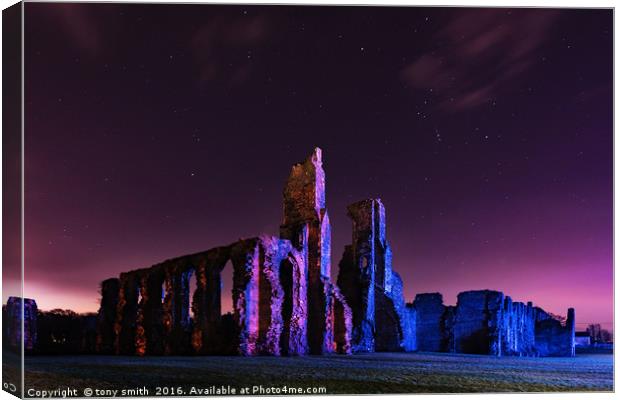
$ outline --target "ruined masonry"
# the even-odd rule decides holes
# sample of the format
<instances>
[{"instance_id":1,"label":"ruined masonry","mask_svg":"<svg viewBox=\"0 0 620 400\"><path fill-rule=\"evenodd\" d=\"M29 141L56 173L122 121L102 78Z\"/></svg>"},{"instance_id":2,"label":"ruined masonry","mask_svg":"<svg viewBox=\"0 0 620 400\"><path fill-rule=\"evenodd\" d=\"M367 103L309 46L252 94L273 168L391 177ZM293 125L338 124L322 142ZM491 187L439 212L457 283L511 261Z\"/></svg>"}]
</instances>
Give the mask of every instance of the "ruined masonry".
<instances>
[{"instance_id":1,"label":"ruined masonry","mask_svg":"<svg viewBox=\"0 0 620 400\"><path fill-rule=\"evenodd\" d=\"M574 355L574 311L570 308L565 325L541 309L515 302L500 292L486 290L460 293L456 306L445 306L439 293L418 294L413 303L405 304L402 278L392 269L392 253L386 234L386 209L379 198L363 200L348 206L348 215L352 221L352 243L344 248L336 284L331 279L331 228L325 201L325 176L320 148L316 148L307 160L293 166L283 193L284 215L279 237L260 236L202 252L171 259L151 267L123 273L101 283L101 304L98 316L96 351L103 354L152 355L216 354L261 355L293 355L387 351L430 351L475 353L497 355ZM233 314L221 314L222 271L230 260L233 270ZM190 294L190 279L193 275L196 280L195 292Z\"/></svg>"},{"instance_id":2,"label":"ruined masonry","mask_svg":"<svg viewBox=\"0 0 620 400\"><path fill-rule=\"evenodd\" d=\"M101 353L148 355L189 354L293 355L351 352L352 311L338 288L330 279L331 229L325 203L325 179L319 148L303 163L294 165L284 191L284 217L279 237L263 236L240 240L233 244L165 261L152 267L127 272L101 283L102 296L98 322L97 351ZM232 262L233 274L232 298L234 311L232 315L221 315L221 274L228 261ZM196 291L190 294L190 277L196 277Z\"/></svg>"},{"instance_id":3,"label":"ruined masonry","mask_svg":"<svg viewBox=\"0 0 620 400\"><path fill-rule=\"evenodd\" d=\"M391 351L410 351L416 349L415 328L412 324L414 322L415 310L411 307L406 307L402 291L402 279L392 268L391 250L386 238L385 208L379 199L368 199L353 204L348 207L348 214L353 223L352 244L345 247L338 277L338 284L350 305L353 311L352 348L356 352Z\"/></svg>"},{"instance_id":4,"label":"ruined masonry","mask_svg":"<svg viewBox=\"0 0 620 400\"><path fill-rule=\"evenodd\" d=\"M511 298L498 291L486 290L462 292L457 296L457 306L444 306L441 293L418 294L412 306L416 309L417 349L421 351L464 353L479 354L525 356L575 356L575 311L569 307L565 325L539 307L533 307L532 303L513 302Z\"/></svg>"},{"instance_id":5,"label":"ruined masonry","mask_svg":"<svg viewBox=\"0 0 620 400\"><path fill-rule=\"evenodd\" d=\"M22 345L24 351L29 351L34 349L37 342L37 316L38 310L35 300L24 298L22 304L22 298L12 296L7 299L7 303L3 308L3 340L7 341L7 347L20 351L22 350Z\"/></svg>"}]
</instances>

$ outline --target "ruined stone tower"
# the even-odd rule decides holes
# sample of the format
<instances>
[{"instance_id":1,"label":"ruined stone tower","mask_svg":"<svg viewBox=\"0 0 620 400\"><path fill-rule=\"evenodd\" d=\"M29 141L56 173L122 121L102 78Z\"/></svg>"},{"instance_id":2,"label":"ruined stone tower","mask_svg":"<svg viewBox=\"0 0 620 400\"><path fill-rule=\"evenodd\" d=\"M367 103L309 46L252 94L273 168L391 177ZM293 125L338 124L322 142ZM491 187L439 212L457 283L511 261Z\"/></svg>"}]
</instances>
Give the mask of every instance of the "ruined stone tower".
<instances>
[{"instance_id":1,"label":"ruined stone tower","mask_svg":"<svg viewBox=\"0 0 620 400\"><path fill-rule=\"evenodd\" d=\"M353 320L352 345L354 350L363 352L411 350L415 349L415 336L412 324L413 307L408 311L402 293L402 281L399 275L392 270L392 256L391 249L386 237L386 228L385 209L380 199L366 199L348 206L348 214L353 224L352 244L346 247L340 266L338 283L353 311Z\"/></svg>"},{"instance_id":2,"label":"ruined stone tower","mask_svg":"<svg viewBox=\"0 0 620 400\"><path fill-rule=\"evenodd\" d=\"M294 164L283 192L284 200L284 216L280 231L281 238L290 240L294 247L305 255L307 260L308 282L308 343L311 354L319 354L332 349L333 324L329 317L326 322L325 315L333 315L333 305L328 300L328 293L331 268L331 229L328 214L325 205L325 175L322 165L322 153L320 148L315 148L314 152L302 163Z\"/></svg>"}]
</instances>

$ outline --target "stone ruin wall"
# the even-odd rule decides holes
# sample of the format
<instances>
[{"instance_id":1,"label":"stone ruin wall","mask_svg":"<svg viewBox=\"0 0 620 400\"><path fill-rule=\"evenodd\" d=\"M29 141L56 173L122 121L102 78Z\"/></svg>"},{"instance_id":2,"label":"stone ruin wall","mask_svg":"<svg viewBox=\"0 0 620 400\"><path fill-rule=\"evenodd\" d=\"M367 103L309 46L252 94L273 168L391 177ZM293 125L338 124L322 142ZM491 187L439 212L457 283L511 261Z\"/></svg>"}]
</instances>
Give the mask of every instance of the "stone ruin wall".
<instances>
[{"instance_id":1,"label":"stone ruin wall","mask_svg":"<svg viewBox=\"0 0 620 400\"><path fill-rule=\"evenodd\" d=\"M444 314L452 314L447 312L447 308L443 304L443 299L441 293L429 293L425 294L417 294L412 306L416 310L417 350L435 352L445 351L449 348L446 343L447 337L445 334L448 330L444 326L444 320L451 320L451 318L444 318Z\"/></svg>"},{"instance_id":2,"label":"stone ruin wall","mask_svg":"<svg viewBox=\"0 0 620 400\"><path fill-rule=\"evenodd\" d=\"M307 268L303 254L293 248L288 240L265 236L240 241L228 246L166 261L150 268L123 273L118 279L106 280L102 285L102 302L99 314L98 349L100 353L145 355L196 354L289 355L310 353L310 348L307 339ZM333 326L338 315L342 329L336 334L330 331L331 347L324 350L347 352L347 324L343 315L350 312L338 291L333 286L326 286L325 297L332 308L340 309L340 314L324 314L323 326ZM232 324L221 315L221 272L230 259L233 267L233 313ZM194 273L196 277L196 289L192 296L189 290L189 280ZM190 318L190 305L194 316Z\"/></svg>"},{"instance_id":3,"label":"stone ruin wall","mask_svg":"<svg viewBox=\"0 0 620 400\"><path fill-rule=\"evenodd\" d=\"M352 345L354 352L392 351L411 351L416 349L415 338L415 327L413 323L414 309L406 307L402 291L402 279L392 268L392 258L391 249L386 237L386 224L385 209L380 199L367 199L348 206L348 214L353 224L352 244L346 247L339 266L338 284L351 306L353 313Z\"/></svg>"},{"instance_id":4,"label":"stone ruin wall","mask_svg":"<svg viewBox=\"0 0 620 400\"><path fill-rule=\"evenodd\" d=\"M542 356L575 356L575 312L573 308L569 308L567 314L566 323L563 325L543 310L536 308L536 319L535 342L538 354Z\"/></svg>"},{"instance_id":5,"label":"stone ruin wall","mask_svg":"<svg viewBox=\"0 0 620 400\"><path fill-rule=\"evenodd\" d=\"M152 267L127 272L101 283L102 298L98 322L97 348L100 353L148 355L191 354L289 355L318 354L334 352L351 353L352 312L340 290L330 281L331 230L325 205L324 178L320 148L303 163L294 165L284 192L284 216L280 238L267 236L239 240L231 245L165 261ZM221 274L229 259L233 267L233 321L221 314ZM194 294L190 293L189 283L192 275L196 277L197 286ZM190 318L190 306L195 317Z\"/></svg>"},{"instance_id":6,"label":"stone ruin wall","mask_svg":"<svg viewBox=\"0 0 620 400\"><path fill-rule=\"evenodd\" d=\"M513 302L511 298L498 291L485 290L462 292L457 296L457 306L444 306L441 294L437 293L418 294L413 304L417 313L417 342L418 350L423 351L486 354L500 356L504 355L523 356L574 356L575 313L571 307L568 311L567 322L563 324L543 310L529 303Z\"/></svg>"},{"instance_id":7,"label":"stone ruin wall","mask_svg":"<svg viewBox=\"0 0 620 400\"><path fill-rule=\"evenodd\" d=\"M21 351L23 343L23 351L30 351L34 349L37 343L37 316L38 310L36 301L32 299L24 298L22 303L22 298L12 296L7 299L7 303L3 308L3 339L6 343L7 347L14 351ZM23 322L23 330L24 334L22 339L22 320Z\"/></svg>"},{"instance_id":8,"label":"stone ruin wall","mask_svg":"<svg viewBox=\"0 0 620 400\"><path fill-rule=\"evenodd\" d=\"M456 306L444 306L441 293L418 294L412 304L405 304L402 279L392 268L392 252L387 240L385 209L380 199L368 199L349 205L347 210L353 224L351 245L346 246L339 267L337 285L331 281L331 228L325 201L325 174L323 170L321 150L317 148L304 162L293 166L284 190L284 215L279 237L265 236L241 240L230 245L166 261L149 268L131 271L101 283L102 298L97 327L97 349L98 353L147 355L190 354L291 355L388 351L412 351L455 352L500 355L574 355L574 311L570 309L567 324L563 325L542 310L512 300L500 292L486 290L460 293ZM233 315L221 315L221 274L229 259L233 266ZM196 275L197 286L194 294L188 292L191 275ZM190 318L190 306L195 318Z\"/></svg>"},{"instance_id":9,"label":"stone ruin wall","mask_svg":"<svg viewBox=\"0 0 620 400\"><path fill-rule=\"evenodd\" d=\"M335 341L333 320L335 303L344 299L340 296L339 301L335 286L330 282L331 266L331 227L325 203L325 174L322 167L322 151L317 148L305 162L294 165L284 189L284 217L279 236L290 241L294 247L304 255L308 263L307 282L307 339L310 354L320 354L333 351ZM351 309L344 303L342 317L350 319ZM349 343L343 346L348 349Z\"/></svg>"}]
</instances>

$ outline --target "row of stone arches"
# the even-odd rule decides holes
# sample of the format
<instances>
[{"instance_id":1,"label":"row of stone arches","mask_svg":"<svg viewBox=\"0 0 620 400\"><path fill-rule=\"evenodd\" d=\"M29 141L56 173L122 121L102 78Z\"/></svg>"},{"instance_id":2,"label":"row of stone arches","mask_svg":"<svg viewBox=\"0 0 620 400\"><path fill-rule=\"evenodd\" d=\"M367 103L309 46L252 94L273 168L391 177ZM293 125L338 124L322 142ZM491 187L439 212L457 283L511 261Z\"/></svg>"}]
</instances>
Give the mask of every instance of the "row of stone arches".
<instances>
[{"instance_id":1,"label":"row of stone arches","mask_svg":"<svg viewBox=\"0 0 620 400\"><path fill-rule=\"evenodd\" d=\"M289 241L273 237L263 237L240 241L230 246L216 248L205 252L170 260L152 267L123 273L119 279L110 279L102 283L102 305L98 343L99 350L104 353L148 355L183 354L238 354L247 355L262 354L285 355L304 354L308 353L307 332L307 318L308 308L307 293L308 267L304 254L293 247ZM344 298L337 298L337 289L326 290L327 302L333 311L325 313L333 327L335 318L345 320ZM329 338L335 349L348 349L344 343L347 329L341 320ZM221 281L226 277L226 268L230 269L231 293L230 313L226 313L226 295L221 291L228 286Z\"/></svg>"}]
</instances>

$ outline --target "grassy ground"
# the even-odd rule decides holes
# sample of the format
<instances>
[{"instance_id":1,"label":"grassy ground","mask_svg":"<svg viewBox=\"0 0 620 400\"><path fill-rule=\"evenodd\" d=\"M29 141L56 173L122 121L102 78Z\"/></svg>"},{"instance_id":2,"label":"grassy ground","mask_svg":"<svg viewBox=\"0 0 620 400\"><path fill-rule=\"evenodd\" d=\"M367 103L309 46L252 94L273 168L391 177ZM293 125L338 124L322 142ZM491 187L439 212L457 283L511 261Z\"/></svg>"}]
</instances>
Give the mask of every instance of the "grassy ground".
<instances>
[{"instance_id":1,"label":"grassy ground","mask_svg":"<svg viewBox=\"0 0 620 400\"><path fill-rule=\"evenodd\" d=\"M181 387L185 395L192 388L208 388L212 386L229 385L238 389L261 385L264 387L326 387L326 394L350 393L490 392L547 391L613 391L613 356L597 354L579 355L574 358L521 358L432 353L378 353L351 356L275 357L148 357L80 356L26 357L26 389L52 389L65 386L78 389L81 396L85 387L104 389L126 389L146 386L150 395L155 395L154 388L160 386Z\"/></svg>"}]
</instances>

